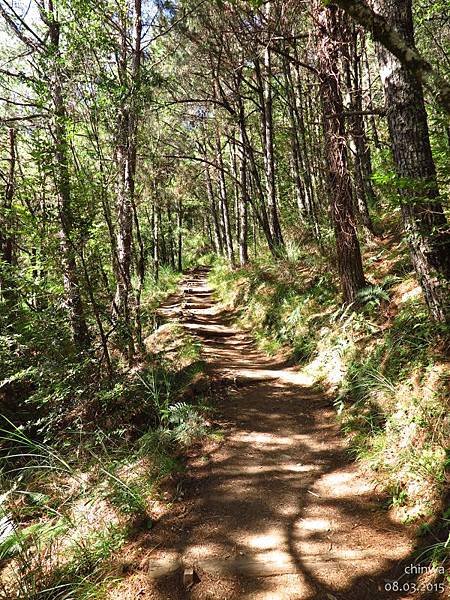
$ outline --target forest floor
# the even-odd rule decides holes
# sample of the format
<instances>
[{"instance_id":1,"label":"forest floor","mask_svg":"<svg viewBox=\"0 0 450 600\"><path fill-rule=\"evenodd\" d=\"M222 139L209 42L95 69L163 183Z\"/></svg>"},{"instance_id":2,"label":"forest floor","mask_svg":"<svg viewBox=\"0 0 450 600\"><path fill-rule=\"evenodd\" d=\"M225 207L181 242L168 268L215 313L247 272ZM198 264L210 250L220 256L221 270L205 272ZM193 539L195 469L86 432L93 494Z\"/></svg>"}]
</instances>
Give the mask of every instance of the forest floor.
<instances>
[{"instance_id":1,"label":"forest floor","mask_svg":"<svg viewBox=\"0 0 450 600\"><path fill-rule=\"evenodd\" d=\"M177 498L170 509L157 520L150 531L140 531L124 551L128 561L127 575L110 596L115 599L260 599L350 600L384 598L420 598L420 593L386 591L391 581L399 580L399 586L412 583L414 577L405 573L405 566L413 563L414 538L408 528L393 521L386 509L385 500L349 456L329 398L317 391L295 367L289 367L285 360L266 356L257 349L250 334L236 329L232 323L232 316L215 303L208 285L206 270L198 269L185 276L179 293L166 301L160 311L167 320L177 319L202 342L202 353L215 397L216 418L224 432L222 441L208 440L188 451L185 471L176 479Z\"/></svg>"}]
</instances>

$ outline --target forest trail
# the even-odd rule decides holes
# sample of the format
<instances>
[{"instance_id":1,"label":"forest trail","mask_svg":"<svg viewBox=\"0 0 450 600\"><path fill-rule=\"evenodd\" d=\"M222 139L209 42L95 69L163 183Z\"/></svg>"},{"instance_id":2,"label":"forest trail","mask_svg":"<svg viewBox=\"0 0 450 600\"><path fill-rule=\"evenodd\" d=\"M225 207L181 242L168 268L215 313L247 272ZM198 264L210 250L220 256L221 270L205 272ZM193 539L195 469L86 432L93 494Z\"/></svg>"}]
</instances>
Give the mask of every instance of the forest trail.
<instances>
[{"instance_id":1,"label":"forest trail","mask_svg":"<svg viewBox=\"0 0 450 600\"><path fill-rule=\"evenodd\" d=\"M258 351L249 335L232 326L228 317L213 300L207 281L207 270L196 269L182 281L182 293L166 302L161 311L166 319L178 318L201 342L208 373L220 397L218 404L219 418L226 432L224 442L207 444L189 456L187 467L178 484L182 500L135 543L141 560L133 589L139 592L138 598L251 599L346 599L405 598L409 596L384 592L384 581L401 576L404 568L400 563L411 554L412 541L403 527L391 522L370 482L349 459L329 401L306 385L300 374ZM183 584L181 571L155 579L148 575L156 566L180 559L188 570L193 565L201 580L190 586ZM129 598L123 590L119 598Z\"/></svg>"}]
</instances>

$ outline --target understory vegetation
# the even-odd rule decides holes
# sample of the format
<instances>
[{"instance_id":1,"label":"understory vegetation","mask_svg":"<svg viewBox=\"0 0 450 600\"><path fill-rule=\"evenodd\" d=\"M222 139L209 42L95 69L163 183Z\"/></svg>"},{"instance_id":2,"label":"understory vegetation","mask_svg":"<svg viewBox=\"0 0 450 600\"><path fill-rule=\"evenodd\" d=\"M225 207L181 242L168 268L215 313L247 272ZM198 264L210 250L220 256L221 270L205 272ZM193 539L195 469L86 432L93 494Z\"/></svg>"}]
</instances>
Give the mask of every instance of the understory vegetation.
<instances>
[{"instance_id":1,"label":"understory vegetation","mask_svg":"<svg viewBox=\"0 0 450 600\"><path fill-rule=\"evenodd\" d=\"M175 287L180 275L167 269L162 273L159 284L145 291L143 305L149 307L148 332L145 343L151 349L143 354L142 361L131 369L117 356L113 381L102 376L92 355L80 362L79 357L66 352L61 344L50 347L45 342L46 330L36 326L34 314L22 314L24 328L13 336L3 335L5 351L2 357L2 370L7 376L0 384L3 413L0 425L1 461L0 562L4 565L0 593L1 600L86 599L102 597L122 573L119 549L139 530L152 528L153 519L177 500L177 491L163 492L160 485L184 469L181 450L210 433L210 425L205 416L210 409L201 393L188 403L184 393L202 374L199 344L176 323L158 326L154 321L154 309ZM64 340L64 324L55 311L48 311L48 327L58 328L59 340Z\"/></svg>"}]
</instances>

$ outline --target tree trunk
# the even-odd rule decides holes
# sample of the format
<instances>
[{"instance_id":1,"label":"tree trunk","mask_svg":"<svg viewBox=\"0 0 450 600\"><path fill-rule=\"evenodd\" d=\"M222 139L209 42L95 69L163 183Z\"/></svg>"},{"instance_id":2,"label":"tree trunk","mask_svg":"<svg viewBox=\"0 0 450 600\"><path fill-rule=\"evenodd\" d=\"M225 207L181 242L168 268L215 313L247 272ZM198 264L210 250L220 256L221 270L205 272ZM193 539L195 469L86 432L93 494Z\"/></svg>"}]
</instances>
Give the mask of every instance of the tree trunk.
<instances>
[{"instance_id":1,"label":"tree trunk","mask_svg":"<svg viewBox=\"0 0 450 600\"><path fill-rule=\"evenodd\" d=\"M238 202L238 211L237 220L239 224L238 230L239 256L240 265L243 266L248 262L248 245L247 241L248 231L248 211L247 168L247 161L245 139L245 117L243 104L241 99L240 103L239 120L240 131L239 148L239 179Z\"/></svg>"},{"instance_id":2,"label":"tree trunk","mask_svg":"<svg viewBox=\"0 0 450 600\"><path fill-rule=\"evenodd\" d=\"M131 304L132 286L131 272L133 239L133 217L137 147L138 108L137 103L137 91L139 87L140 74L142 25L141 12L141 0L134 0L131 60L131 79L128 74L129 52L128 27L128 16L126 8L121 8L120 23L120 44L118 60L119 79L122 86L129 89L129 93L123 96L118 109L116 137L117 141L116 152L117 180L116 188L118 221L117 236L117 284L115 301L116 317L122 321L123 331L127 339L127 350L130 361L135 353L132 320L132 308Z\"/></svg>"},{"instance_id":3,"label":"tree trunk","mask_svg":"<svg viewBox=\"0 0 450 600\"><path fill-rule=\"evenodd\" d=\"M267 35L267 41L264 52L262 70L258 60L255 61L255 72L257 77L261 108L261 128L264 158L264 165L266 184L267 210L268 214L270 231L276 253L278 253L284 243L282 235L278 212L276 186L273 129L272 75L272 64L269 35ZM266 26L269 30L269 25L271 9L270 1L265 6L266 22Z\"/></svg>"},{"instance_id":4,"label":"tree trunk","mask_svg":"<svg viewBox=\"0 0 450 600\"><path fill-rule=\"evenodd\" d=\"M313 229L315 237L319 242L321 237L317 213L317 193L313 181L313 169L310 158L310 154L317 155L317 147L312 148L310 143L308 147L308 133L306 127L304 114L305 108L302 79L299 66L297 64L291 77L293 92L293 107L296 118L297 128L297 137L299 142L300 164L303 169L305 196L309 219ZM294 43L294 54L298 58L298 52L297 45Z\"/></svg>"},{"instance_id":5,"label":"tree trunk","mask_svg":"<svg viewBox=\"0 0 450 600\"><path fill-rule=\"evenodd\" d=\"M373 94L373 85L371 71L371 67L367 50L366 37L365 35L363 41L363 45L362 49L364 60L365 67L365 71L367 78L367 85L368 97L367 108L371 113L369 117L370 127L372 134L372 139L376 149L381 150L382 147L374 114L373 113L374 109ZM370 153L368 155L370 158Z\"/></svg>"},{"instance_id":6,"label":"tree trunk","mask_svg":"<svg viewBox=\"0 0 450 600\"><path fill-rule=\"evenodd\" d=\"M233 173L234 204L235 226L234 230L235 238L239 245L240 235L240 221L239 216L240 194L239 172L238 161L238 142L235 137L235 133L234 131L230 141L230 154Z\"/></svg>"},{"instance_id":7,"label":"tree trunk","mask_svg":"<svg viewBox=\"0 0 450 600\"><path fill-rule=\"evenodd\" d=\"M401 200L401 210L412 261L432 316L437 322L448 322L450 318L449 311L450 249L450 235L447 222L440 202L435 167L431 150L427 119L422 89L417 80L385 47L377 44L377 52L388 111L388 121L396 170L401 182L399 192ZM376 0L376 8L405 39L410 46L414 46L414 37L411 0Z\"/></svg>"},{"instance_id":8,"label":"tree trunk","mask_svg":"<svg viewBox=\"0 0 450 600\"><path fill-rule=\"evenodd\" d=\"M330 197L330 211L335 233L338 267L344 302L351 303L356 302L358 293L366 284L363 271L359 242L356 231L352 206L352 191L348 166L343 102L341 93L339 68L340 56L339 48L342 43L342 13L335 6L325 10L320 1L315 3L318 43L317 48L323 116L323 124L327 165L328 184Z\"/></svg>"},{"instance_id":9,"label":"tree trunk","mask_svg":"<svg viewBox=\"0 0 450 600\"><path fill-rule=\"evenodd\" d=\"M360 57L358 53L358 31L355 24L346 19L344 23L346 43L342 45L343 50L348 98L348 127L350 135L350 146L353 157L353 165L354 187L356 199L355 207L359 221L367 237L370 238L374 236L374 230L369 210L368 204L373 203L374 194L370 178L370 170L367 165L368 155L368 147L362 113L362 96L360 72Z\"/></svg>"},{"instance_id":10,"label":"tree trunk","mask_svg":"<svg viewBox=\"0 0 450 600\"><path fill-rule=\"evenodd\" d=\"M303 180L303 173L302 154L300 149L299 130L299 125L296 112L296 99L290 64L288 60L284 57L283 64L287 104L290 122L290 134L292 165L292 175L297 206L300 219L303 221L308 221L308 201L306 197L307 193L306 187Z\"/></svg>"},{"instance_id":11,"label":"tree trunk","mask_svg":"<svg viewBox=\"0 0 450 600\"><path fill-rule=\"evenodd\" d=\"M183 214L182 201L180 196L178 200L177 215L177 230L178 234L177 255L177 267L179 272L182 273L182 234Z\"/></svg>"},{"instance_id":12,"label":"tree trunk","mask_svg":"<svg viewBox=\"0 0 450 600\"><path fill-rule=\"evenodd\" d=\"M173 270L175 270L175 253L174 251L173 224L171 205L169 201L167 204L167 211L168 233L168 248L170 265Z\"/></svg>"},{"instance_id":13,"label":"tree trunk","mask_svg":"<svg viewBox=\"0 0 450 600\"><path fill-rule=\"evenodd\" d=\"M130 125L128 107L121 106L118 113L116 140L117 141L116 154L117 177L116 190L116 197L118 221L116 238L117 256L117 283L115 301L116 318L121 320L124 328L127 333L130 354L132 345L131 332L130 297L132 289L131 277L132 243L133 234L132 230L133 218L131 198L130 179L128 174L130 167L128 149L128 134Z\"/></svg>"},{"instance_id":14,"label":"tree trunk","mask_svg":"<svg viewBox=\"0 0 450 600\"><path fill-rule=\"evenodd\" d=\"M255 156L255 152L248 135L248 133L244 122L244 126L242 132L244 134L245 144L244 152L246 152L250 169L251 176L250 181L254 183L254 187L257 192L257 196L259 199L259 206L257 206L256 202L249 197L248 200L252 203L254 214L260 223L266 239L267 243L272 255L276 258L277 254L276 245L271 233L267 208L262 184Z\"/></svg>"},{"instance_id":15,"label":"tree trunk","mask_svg":"<svg viewBox=\"0 0 450 600\"><path fill-rule=\"evenodd\" d=\"M226 185L220 136L219 130L216 130L216 153L217 173L221 215L222 216L223 230L226 251L228 259L233 266L234 263L234 254L229 211Z\"/></svg>"},{"instance_id":16,"label":"tree trunk","mask_svg":"<svg viewBox=\"0 0 450 600\"><path fill-rule=\"evenodd\" d=\"M206 165L205 172L205 177L208 200L209 200L209 207L212 217L213 221L214 237L214 242L215 250L217 254L223 255L223 246L222 235L216 202L213 189L209 165Z\"/></svg>"},{"instance_id":17,"label":"tree trunk","mask_svg":"<svg viewBox=\"0 0 450 600\"><path fill-rule=\"evenodd\" d=\"M301 103L301 81L297 73L293 75L290 63L285 57L283 64L286 84L286 92L288 109L291 125L291 130L290 134L292 155L293 179L295 188L297 205L300 218L304 220L313 229L316 239L320 237L319 229L315 212L313 189L310 173L311 169L306 144L306 135Z\"/></svg>"},{"instance_id":18,"label":"tree trunk","mask_svg":"<svg viewBox=\"0 0 450 600\"><path fill-rule=\"evenodd\" d=\"M12 227L12 217L11 212L15 189L15 180L16 158L15 143L16 133L13 128L8 128L8 135L9 163L5 184L3 208L5 214L0 227L0 248L1 258L4 263L0 269L0 293L10 309L14 305L16 298L16 293L15 286L12 275L12 270L14 259L13 246L14 248L14 241Z\"/></svg>"},{"instance_id":19,"label":"tree trunk","mask_svg":"<svg viewBox=\"0 0 450 600\"><path fill-rule=\"evenodd\" d=\"M152 242L153 248L153 272L155 281L158 282L159 278L160 257L159 228L159 221L158 212L156 204L156 197L153 203L152 221L153 229L153 238Z\"/></svg>"},{"instance_id":20,"label":"tree trunk","mask_svg":"<svg viewBox=\"0 0 450 600\"><path fill-rule=\"evenodd\" d=\"M429 62L420 55L415 47L411 11L411 0L372 0L376 12L362 0L334 0L334 2L344 10L359 24L371 32L375 41L380 43L384 49L389 50L403 66L415 79L422 95L422 84L427 84L433 88L436 98L448 115L450 115L450 83L441 77L439 71Z\"/></svg>"},{"instance_id":21,"label":"tree trunk","mask_svg":"<svg viewBox=\"0 0 450 600\"><path fill-rule=\"evenodd\" d=\"M75 242L73 238L74 220L72 209L72 198L68 159L67 120L66 110L62 85L62 74L60 68L60 24L57 19L52 1L49 0L47 22L51 47L51 55L53 69L51 75L51 94L53 106L53 131L55 159L54 170L54 177L61 223L61 227L59 232L65 294L71 329L76 347L80 350L87 349L90 344L90 338L86 322L77 268Z\"/></svg>"}]
</instances>

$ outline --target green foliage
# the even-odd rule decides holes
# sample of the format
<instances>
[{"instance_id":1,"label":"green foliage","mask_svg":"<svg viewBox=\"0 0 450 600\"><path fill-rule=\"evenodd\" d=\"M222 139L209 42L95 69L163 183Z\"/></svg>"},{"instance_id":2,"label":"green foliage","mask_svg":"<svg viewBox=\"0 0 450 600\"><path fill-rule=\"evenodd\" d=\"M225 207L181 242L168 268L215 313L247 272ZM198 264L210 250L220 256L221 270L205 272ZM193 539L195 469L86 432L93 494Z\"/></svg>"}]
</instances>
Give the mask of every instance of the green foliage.
<instances>
[{"instance_id":1,"label":"green foliage","mask_svg":"<svg viewBox=\"0 0 450 600\"><path fill-rule=\"evenodd\" d=\"M63 569L65 575L81 577L94 573L98 569L102 562L107 559L122 546L126 538L127 531L125 528L115 525L110 525L99 532L96 532L85 538L78 540L73 544L71 561Z\"/></svg>"},{"instance_id":2,"label":"green foliage","mask_svg":"<svg viewBox=\"0 0 450 600\"><path fill-rule=\"evenodd\" d=\"M132 441L122 436L125 430L114 432L75 432L70 444L63 444L58 448L33 438L11 422L5 421L1 437L4 455L2 476L4 509L0 530L1 535L0 554L1 559L14 560L11 584L18 600L84 599L102 597L110 581L108 561L127 539L129 526L120 524L122 519L143 518L150 529L152 522L148 515L149 500L157 496L158 482L169 474L183 468L173 455L180 446L184 447L208 433L208 425L203 415L206 408L200 404L194 406L174 399L197 370L187 371L178 376L176 370L160 365L144 373L135 383L141 391L144 404L153 411L155 427ZM105 502L114 516L109 525L92 530L88 516L83 517L83 512L92 513L98 501ZM26 528L15 524L32 515L36 522ZM0 588L0 599L10 598L11 587ZM114 393L104 398L105 403L114 402L116 397ZM82 443L74 454L77 441ZM77 508L81 499L83 510Z\"/></svg>"},{"instance_id":3,"label":"green foliage","mask_svg":"<svg viewBox=\"0 0 450 600\"><path fill-rule=\"evenodd\" d=\"M177 402L167 408L163 422L165 426L166 435L177 444L186 447L190 445L196 440L200 439L205 436L208 430L207 423L200 408L183 402Z\"/></svg>"},{"instance_id":4,"label":"green foliage","mask_svg":"<svg viewBox=\"0 0 450 600\"><path fill-rule=\"evenodd\" d=\"M383 301L389 301L389 295L383 287L379 285L371 285L373 286L368 286L360 290L357 295L357 300L370 310L372 310L380 306Z\"/></svg>"},{"instance_id":5,"label":"green foliage","mask_svg":"<svg viewBox=\"0 0 450 600\"><path fill-rule=\"evenodd\" d=\"M78 540L64 550L66 558L62 558L58 540L61 530L57 531L55 526L44 526L34 527L33 535L26 538L27 545L22 535L20 539L20 548L15 556L15 564L11 575L18 578L13 593L7 585L0 586L0 599L9 600L12 596L17 600L87 600L102 597L111 579L106 570L107 562L113 553L121 547L125 540L126 529L112 525L83 539Z\"/></svg>"},{"instance_id":6,"label":"green foliage","mask_svg":"<svg viewBox=\"0 0 450 600\"><path fill-rule=\"evenodd\" d=\"M14 525L10 517L6 513L2 519L0 550L0 560L4 560L22 554L32 547L37 548L37 551L49 545L56 538L68 531L69 523L65 520L60 518L55 522L36 523L24 528L19 528Z\"/></svg>"},{"instance_id":7,"label":"green foliage","mask_svg":"<svg viewBox=\"0 0 450 600\"><path fill-rule=\"evenodd\" d=\"M425 307L417 302L411 302L394 319L391 326L382 340L368 356L361 355L349 364L346 379L344 386L348 395L357 400L366 396L367 390L384 388L393 391L393 381L398 381L408 376L414 367L427 367L432 361L430 350L435 341L436 327L430 323ZM380 364L384 365L381 373L379 368Z\"/></svg>"},{"instance_id":8,"label":"green foliage","mask_svg":"<svg viewBox=\"0 0 450 600\"><path fill-rule=\"evenodd\" d=\"M171 266L164 265L160 268L157 282L151 277L146 278L144 288L142 292L143 300L143 327L145 328L146 324L151 322L154 310L160 305L163 300L176 291L181 275L179 272L174 270Z\"/></svg>"},{"instance_id":9,"label":"green foliage","mask_svg":"<svg viewBox=\"0 0 450 600\"><path fill-rule=\"evenodd\" d=\"M386 333L369 352L355 354L348 364L344 381L341 386L340 398L348 401L340 404L341 414L344 430L351 435L351 450L377 470L392 491L393 506L405 508L405 513L417 516L428 512L442 492L445 482L445 446L450 430L445 408L441 399L445 394L446 380L445 375L438 375L439 354L435 349L435 330L430 324L424 307L415 300L406 304L398 313ZM437 383L432 383L435 389L431 392L430 384L436 377Z\"/></svg>"},{"instance_id":10,"label":"green foliage","mask_svg":"<svg viewBox=\"0 0 450 600\"><path fill-rule=\"evenodd\" d=\"M202 397L188 404L182 399L186 386L202 368L199 343L174 327L175 349L156 348L152 340L160 320L156 309L177 287L181 275L174 266L215 265L211 277L220 297L239 311L240 323L252 331L261 347L274 354L285 349L320 384L332 386L345 431L352 437L352 451L387 475L396 506L401 507L414 500L414 477L442 490L448 458L443 448L448 423L437 391L427 395L428 381L439 362L434 340L446 331L432 324L420 299L396 305L396 286L412 268L400 216L403 202L422 202L434 182L398 177L385 120L375 114L363 116L360 144L349 143L347 177L354 182L359 148L364 147L364 162L373 163L374 196L366 198L379 238L361 243L365 270L373 284L361 290L354 305L343 307L338 299L336 245L329 213L326 144L315 114L321 98L315 75L307 69L300 78L288 56L310 63L312 31L319 35L312 12L287 4L279 21L278 7L261 1L200 3L193 12L180 3L144 3L142 20L132 13L140 4L62 0L42 11L28 11L25 30L16 7L4 5L14 27L5 22L0 42L2 90L0 157L2 184L0 215L0 411L5 417L0 434L6 524L15 524L0 550L6 559L17 558L26 578L17 586L22 599L93 598L102 594L97 578L107 557L119 548L123 534L108 528L73 547L69 565L59 565L52 580L45 553L68 541L58 524L71 522L77 501L101 502L122 521L144 515L161 479L181 466L175 455L184 447L206 435L210 429ZM448 80L448 13L444 0L414 2L416 38L438 73ZM356 42L356 54L367 98L360 98L346 87L356 73L340 78L342 96L369 110L383 103L372 44ZM449 189L448 123L432 97L426 105L442 203ZM241 231L240 196L244 190L248 222L247 240L252 263L234 269L216 255L231 230L236 258ZM282 37L286 56L272 51L272 74L263 64L259 75L250 39L269 40ZM272 174L284 245L271 256L266 239L275 219L268 197ZM76 321L86 323L91 343L88 350L76 339ZM211 102L204 81L219 82L220 101ZM141 51L133 47L135 23L144 23ZM247 138L242 141L236 115L243 116ZM8 259L7 242L12 242L13 253ZM124 147L130 160L120 161ZM59 35L49 35L53 23Z\"/></svg>"},{"instance_id":11,"label":"green foliage","mask_svg":"<svg viewBox=\"0 0 450 600\"><path fill-rule=\"evenodd\" d=\"M317 348L317 329L326 322L329 309L334 306L334 287L330 277L325 273L312 278L301 285L297 277L298 257L292 262L285 260L281 269L279 264L273 264L270 259L262 259L250 269L231 271L219 263L215 264L211 276L211 281L220 296L226 300L231 300L241 311L241 324L251 328L256 338L265 350L276 352L283 346L292 348L292 357L301 362L305 362L312 358ZM228 295L232 289L234 296L233 300ZM284 276L279 276L280 271Z\"/></svg>"},{"instance_id":12,"label":"green foliage","mask_svg":"<svg viewBox=\"0 0 450 600\"><path fill-rule=\"evenodd\" d=\"M94 361L89 355L84 362L80 356L68 354L57 372L51 370L50 351L42 347L41 361L5 378L3 389L11 390L14 385L21 394L26 384L33 415L36 419L36 407L43 407L41 421L27 422L26 414L21 419L26 423L17 425L5 416L0 432L0 444L3 458L0 479L4 493L1 530L0 558L12 561L10 587L0 587L0 599L9 600L12 588L18 600L84 600L103 597L110 581L109 559L127 539L129 522L137 517L152 527L148 512L149 502L158 495L158 483L172 472L181 470L182 466L175 456L179 450L207 434L210 429L204 415L206 409L200 402L193 406L180 400L187 385L201 370L198 344L188 336L181 336L178 351L169 360L163 353L157 357L149 357L147 366L132 373L118 373L112 382L92 377ZM179 276L168 270L157 285L146 291L150 309L174 286ZM105 503L111 514L111 522L93 530L89 514L96 514L98 502ZM72 429L58 435L59 418L67 418L68 401L78 412L71 421ZM89 395L89 412L82 414L83 401ZM29 347L24 343L24 366L29 358ZM1 358L7 365L11 354L5 351ZM93 414L102 414L93 424L88 416ZM108 430L101 429L101 423L109 423ZM30 526L17 525L31 519ZM180 332L175 329L172 334L178 339Z\"/></svg>"}]
</instances>

